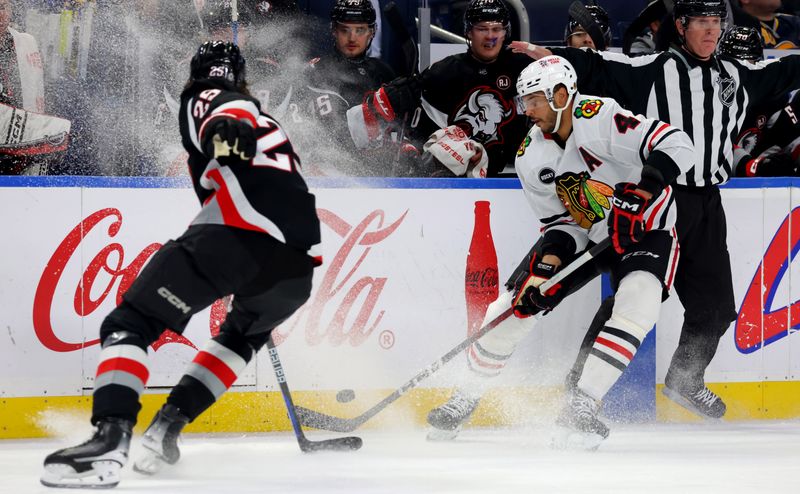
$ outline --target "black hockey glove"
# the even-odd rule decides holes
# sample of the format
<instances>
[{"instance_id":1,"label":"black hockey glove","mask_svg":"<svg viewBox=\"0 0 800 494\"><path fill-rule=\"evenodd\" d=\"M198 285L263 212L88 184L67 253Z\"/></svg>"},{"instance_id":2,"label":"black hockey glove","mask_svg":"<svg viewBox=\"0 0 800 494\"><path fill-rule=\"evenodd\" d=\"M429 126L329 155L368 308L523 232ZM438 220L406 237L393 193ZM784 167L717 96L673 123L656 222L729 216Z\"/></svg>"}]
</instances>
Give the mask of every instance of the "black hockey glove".
<instances>
[{"instance_id":1,"label":"black hockey glove","mask_svg":"<svg viewBox=\"0 0 800 494\"><path fill-rule=\"evenodd\" d=\"M518 289L515 295L513 305L515 317L525 318L537 313L554 309L566 295L566 291L561 284L557 284L550 288L546 294L540 294L539 286L549 279L555 274L559 267L539 260L535 254L531 263L530 274Z\"/></svg>"},{"instance_id":2,"label":"black hockey glove","mask_svg":"<svg viewBox=\"0 0 800 494\"><path fill-rule=\"evenodd\" d=\"M632 183L620 183L616 185L612 201L612 207L608 219L608 232L614 248L617 253L622 254L629 246L642 240L646 231L644 220L644 213L649 204L649 200L640 192L636 190L638 186Z\"/></svg>"},{"instance_id":3,"label":"black hockey glove","mask_svg":"<svg viewBox=\"0 0 800 494\"><path fill-rule=\"evenodd\" d=\"M202 148L208 157L217 159L221 165L227 166L249 161L254 157L256 150L256 138L254 128L247 122L233 118L217 118L204 133Z\"/></svg>"}]
</instances>

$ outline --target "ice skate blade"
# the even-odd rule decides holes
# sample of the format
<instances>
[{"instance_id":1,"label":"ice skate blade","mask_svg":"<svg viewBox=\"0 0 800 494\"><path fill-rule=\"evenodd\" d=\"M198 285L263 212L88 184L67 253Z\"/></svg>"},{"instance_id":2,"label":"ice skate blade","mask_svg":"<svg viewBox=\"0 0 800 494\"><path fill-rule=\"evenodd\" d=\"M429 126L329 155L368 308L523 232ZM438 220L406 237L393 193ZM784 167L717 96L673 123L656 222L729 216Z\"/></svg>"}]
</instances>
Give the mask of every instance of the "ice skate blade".
<instances>
[{"instance_id":1,"label":"ice skate blade","mask_svg":"<svg viewBox=\"0 0 800 494\"><path fill-rule=\"evenodd\" d=\"M446 430L435 428L431 428L428 433L426 437L427 440L433 442L442 442L453 441L457 437L461 430L460 426L455 429L451 430Z\"/></svg>"},{"instance_id":2,"label":"ice skate blade","mask_svg":"<svg viewBox=\"0 0 800 494\"><path fill-rule=\"evenodd\" d=\"M89 488L104 489L116 487L120 480L120 471L122 467L119 463L114 461L105 460L92 462L92 469L85 472L77 473L70 465L64 464L55 464L45 465L45 471L40 480L42 484L48 487L63 488Z\"/></svg>"},{"instance_id":3,"label":"ice skate blade","mask_svg":"<svg viewBox=\"0 0 800 494\"><path fill-rule=\"evenodd\" d=\"M551 441L551 448L556 450L577 451L596 451L604 440L603 436L595 433L590 433L582 432L562 426L557 426Z\"/></svg>"},{"instance_id":4,"label":"ice skate blade","mask_svg":"<svg viewBox=\"0 0 800 494\"><path fill-rule=\"evenodd\" d=\"M690 401L683 397L683 395L672 389L665 386L661 390L661 394L662 394L671 400L676 404L681 406L701 418L711 422L719 422L725 414L725 410L719 417L705 414Z\"/></svg>"},{"instance_id":5,"label":"ice skate blade","mask_svg":"<svg viewBox=\"0 0 800 494\"><path fill-rule=\"evenodd\" d=\"M145 475L154 475L160 472L168 464L160 454L150 450L145 450L145 452L140 455L134 463L133 470L138 473Z\"/></svg>"}]
</instances>

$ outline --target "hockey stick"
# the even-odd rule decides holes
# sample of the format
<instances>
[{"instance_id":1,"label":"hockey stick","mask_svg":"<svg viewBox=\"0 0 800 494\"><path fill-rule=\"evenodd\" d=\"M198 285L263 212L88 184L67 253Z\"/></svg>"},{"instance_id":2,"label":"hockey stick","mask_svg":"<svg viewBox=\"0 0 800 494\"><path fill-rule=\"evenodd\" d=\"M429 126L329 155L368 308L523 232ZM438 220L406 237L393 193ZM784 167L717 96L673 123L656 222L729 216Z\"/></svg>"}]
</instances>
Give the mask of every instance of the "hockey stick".
<instances>
[{"instance_id":1,"label":"hockey stick","mask_svg":"<svg viewBox=\"0 0 800 494\"><path fill-rule=\"evenodd\" d=\"M606 237L605 239L585 252L580 256L549 279L539 286L540 293L544 294L555 285L559 283L565 278L592 259L611 245L611 237Z\"/></svg>"},{"instance_id":2,"label":"hockey stick","mask_svg":"<svg viewBox=\"0 0 800 494\"><path fill-rule=\"evenodd\" d=\"M574 19L584 28L591 38L594 43L595 47L598 51L602 51L606 49L606 42L600 27L594 18L581 1L575 0L570 5L568 9L569 15Z\"/></svg>"},{"instance_id":3,"label":"hockey stick","mask_svg":"<svg viewBox=\"0 0 800 494\"><path fill-rule=\"evenodd\" d=\"M399 42L405 61L405 72L410 77L418 74L419 56L418 48L416 43L404 24L402 17L396 3L392 1L384 7L383 12L387 22ZM396 174L402 152L403 141L405 137L406 125L407 127L410 113L406 112L403 117L403 122L398 137L398 148L392 166L393 170L393 174Z\"/></svg>"},{"instance_id":4,"label":"hockey stick","mask_svg":"<svg viewBox=\"0 0 800 494\"><path fill-rule=\"evenodd\" d=\"M286 382L285 374L283 369L271 335L270 334L266 343L273 368L287 409L288 415L290 420L300 448L303 453L325 450L332 451L344 451L357 450L362 446L363 442L361 438L353 436L317 441L312 441L305 437L298 419L297 410L292 400L290 391Z\"/></svg>"},{"instance_id":5,"label":"hockey stick","mask_svg":"<svg viewBox=\"0 0 800 494\"><path fill-rule=\"evenodd\" d=\"M429 377L472 344L501 323L513 313L511 292L507 292L502 296L507 296L509 308L502 313L420 372L399 388L359 416L347 419L329 415L302 407L297 407L297 414L304 425L318 429L344 433L351 432L366 422L410 390L417 387L419 383ZM607 238L584 253L545 283L540 286L540 290L543 294L551 287L560 282L611 245L611 239Z\"/></svg>"},{"instance_id":6,"label":"hockey stick","mask_svg":"<svg viewBox=\"0 0 800 494\"><path fill-rule=\"evenodd\" d=\"M384 7L383 12L387 22L395 35L400 45L406 64L405 71L408 76L414 75L418 72L419 56L417 44L407 29L404 23L398 7L395 2L391 2Z\"/></svg>"}]
</instances>

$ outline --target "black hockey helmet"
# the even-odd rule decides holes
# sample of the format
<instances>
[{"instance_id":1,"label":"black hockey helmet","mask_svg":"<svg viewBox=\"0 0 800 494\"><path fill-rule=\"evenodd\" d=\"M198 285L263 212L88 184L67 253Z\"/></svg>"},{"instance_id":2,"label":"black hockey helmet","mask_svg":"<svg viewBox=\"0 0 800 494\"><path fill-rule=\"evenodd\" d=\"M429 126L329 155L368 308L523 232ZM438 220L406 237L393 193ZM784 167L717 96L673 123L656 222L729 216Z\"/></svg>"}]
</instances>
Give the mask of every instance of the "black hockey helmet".
<instances>
[{"instance_id":1,"label":"black hockey helmet","mask_svg":"<svg viewBox=\"0 0 800 494\"><path fill-rule=\"evenodd\" d=\"M673 16L675 20L683 19L684 26L686 23L685 17L719 17L724 20L727 18L727 6L725 0L675 0L673 12Z\"/></svg>"},{"instance_id":2,"label":"black hockey helmet","mask_svg":"<svg viewBox=\"0 0 800 494\"><path fill-rule=\"evenodd\" d=\"M220 82L234 90L244 86L246 73L245 66L245 60L242 56L238 47L232 43L223 41L207 41L200 46L190 62L190 80L214 80Z\"/></svg>"},{"instance_id":3,"label":"black hockey helmet","mask_svg":"<svg viewBox=\"0 0 800 494\"><path fill-rule=\"evenodd\" d=\"M592 16L602 32L606 47L611 46L612 35L610 27L610 18L606 10L598 5L587 5L585 8ZM585 31L585 27L580 25L580 23L570 15L566 24L564 34L564 39L566 42L573 33L580 28Z\"/></svg>"},{"instance_id":4,"label":"black hockey helmet","mask_svg":"<svg viewBox=\"0 0 800 494\"><path fill-rule=\"evenodd\" d=\"M751 27L735 26L726 31L721 38L718 47L718 53L722 55L727 55L740 60L753 62L763 60L764 56L762 40L757 30Z\"/></svg>"},{"instance_id":5,"label":"black hockey helmet","mask_svg":"<svg viewBox=\"0 0 800 494\"><path fill-rule=\"evenodd\" d=\"M374 30L376 26L377 14L370 0L337 0L332 9L330 15L332 29L338 23L346 23L367 24Z\"/></svg>"},{"instance_id":6,"label":"black hockey helmet","mask_svg":"<svg viewBox=\"0 0 800 494\"><path fill-rule=\"evenodd\" d=\"M227 27L231 25L233 12L231 0L213 0L207 3L201 14L202 21L205 28L210 31ZM237 3L238 22L240 26L248 26L253 22L253 17L249 7L241 2Z\"/></svg>"},{"instance_id":7,"label":"black hockey helmet","mask_svg":"<svg viewBox=\"0 0 800 494\"><path fill-rule=\"evenodd\" d=\"M498 22L502 24L506 30L505 39L505 43L510 42L511 36L510 14L505 4L502 0L471 0L464 14L464 31L465 37L475 24L482 22Z\"/></svg>"}]
</instances>

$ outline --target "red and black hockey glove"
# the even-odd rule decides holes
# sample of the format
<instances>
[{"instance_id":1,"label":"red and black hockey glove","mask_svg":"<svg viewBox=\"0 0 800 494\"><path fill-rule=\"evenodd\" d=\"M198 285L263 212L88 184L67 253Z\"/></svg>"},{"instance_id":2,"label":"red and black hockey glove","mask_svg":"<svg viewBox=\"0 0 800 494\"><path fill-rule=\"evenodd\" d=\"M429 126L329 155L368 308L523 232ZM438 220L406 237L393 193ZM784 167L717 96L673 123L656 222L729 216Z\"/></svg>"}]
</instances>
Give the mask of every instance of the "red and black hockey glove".
<instances>
[{"instance_id":1,"label":"red and black hockey glove","mask_svg":"<svg viewBox=\"0 0 800 494\"><path fill-rule=\"evenodd\" d=\"M537 259L538 256L534 256L531 262L531 269L530 274L517 290L514 298L513 307L515 316L522 318L531 316L537 313L554 309L566 295L566 291L560 283L555 285L548 290L546 294L540 294L540 285L551 278L557 271L559 266L547 263Z\"/></svg>"},{"instance_id":2,"label":"red and black hockey glove","mask_svg":"<svg viewBox=\"0 0 800 494\"><path fill-rule=\"evenodd\" d=\"M256 150L256 137L254 128L247 122L235 118L223 117L216 117L203 132L202 148L208 157L217 159L219 163L226 166L249 161L254 157Z\"/></svg>"},{"instance_id":3,"label":"red and black hockey glove","mask_svg":"<svg viewBox=\"0 0 800 494\"><path fill-rule=\"evenodd\" d=\"M785 153L774 153L776 154L762 155L757 158L749 160L745 165L745 176L752 177L787 177L798 176L800 169L798 162L789 155Z\"/></svg>"},{"instance_id":4,"label":"red and black hockey glove","mask_svg":"<svg viewBox=\"0 0 800 494\"><path fill-rule=\"evenodd\" d=\"M622 254L629 246L642 240L646 232L644 218L644 213L650 202L641 191L637 191L638 185L631 183L620 183L616 185L612 201L612 207L608 219L608 231L614 248L617 253Z\"/></svg>"}]
</instances>

